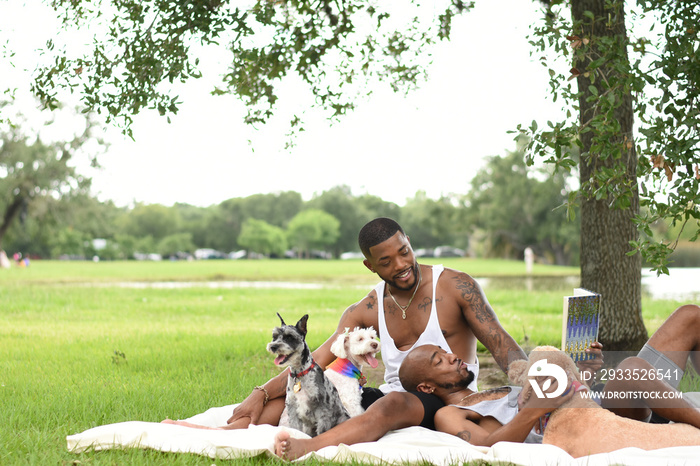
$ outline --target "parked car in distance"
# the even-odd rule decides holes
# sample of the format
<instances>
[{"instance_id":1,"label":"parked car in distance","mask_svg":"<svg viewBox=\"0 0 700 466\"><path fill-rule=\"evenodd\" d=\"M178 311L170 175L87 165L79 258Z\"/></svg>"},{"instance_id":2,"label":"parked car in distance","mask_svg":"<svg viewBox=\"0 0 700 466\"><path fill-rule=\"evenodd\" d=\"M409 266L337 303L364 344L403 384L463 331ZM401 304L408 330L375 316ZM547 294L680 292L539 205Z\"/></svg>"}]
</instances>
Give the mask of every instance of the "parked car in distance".
<instances>
[{"instance_id":1,"label":"parked car in distance","mask_svg":"<svg viewBox=\"0 0 700 466\"><path fill-rule=\"evenodd\" d=\"M434 249L434 257L465 257L465 250L457 248L450 246L440 246Z\"/></svg>"},{"instance_id":2,"label":"parked car in distance","mask_svg":"<svg viewBox=\"0 0 700 466\"><path fill-rule=\"evenodd\" d=\"M222 259L227 258L225 254L219 251L209 248L196 249L194 253L195 259L199 260L214 259Z\"/></svg>"},{"instance_id":3,"label":"parked car in distance","mask_svg":"<svg viewBox=\"0 0 700 466\"><path fill-rule=\"evenodd\" d=\"M429 248L421 248L414 250L414 256L418 258L433 257L435 257L434 250Z\"/></svg>"},{"instance_id":4,"label":"parked car in distance","mask_svg":"<svg viewBox=\"0 0 700 466\"><path fill-rule=\"evenodd\" d=\"M362 260L366 258L364 256L361 252L349 251L350 252L345 252L340 255L340 259L343 260L353 260L358 259Z\"/></svg>"},{"instance_id":5,"label":"parked car in distance","mask_svg":"<svg viewBox=\"0 0 700 466\"><path fill-rule=\"evenodd\" d=\"M228 258L234 260L246 258L247 254L247 250L240 250L236 251L233 251L228 254Z\"/></svg>"}]
</instances>

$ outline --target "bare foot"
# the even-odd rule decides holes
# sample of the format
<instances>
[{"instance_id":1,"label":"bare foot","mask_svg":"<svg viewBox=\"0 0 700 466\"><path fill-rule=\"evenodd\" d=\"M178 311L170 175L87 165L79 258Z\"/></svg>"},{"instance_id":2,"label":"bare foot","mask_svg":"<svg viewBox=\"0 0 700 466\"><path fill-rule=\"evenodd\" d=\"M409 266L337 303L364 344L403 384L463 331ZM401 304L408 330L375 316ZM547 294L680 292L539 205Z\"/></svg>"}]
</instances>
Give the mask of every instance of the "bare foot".
<instances>
[{"instance_id":1,"label":"bare foot","mask_svg":"<svg viewBox=\"0 0 700 466\"><path fill-rule=\"evenodd\" d=\"M291 461L303 456L312 449L304 447L309 443L309 439L299 439L291 438L289 432L282 430L275 437L275 454L283 459Z\"/></svg>"},{"instance_id":2,"label":"bare foot","mask_svg":"<svg viewBox=\"0 0 700 466\"><path fill-rule=\"evenodd\" d=\"M215 427L211 427L194 424L185 421L166 419L162 421L161 422L161 423L166 424L177 425L189 427L194 428L210 430L221 430L221 428Z\"/></svg>"}]
</instances>

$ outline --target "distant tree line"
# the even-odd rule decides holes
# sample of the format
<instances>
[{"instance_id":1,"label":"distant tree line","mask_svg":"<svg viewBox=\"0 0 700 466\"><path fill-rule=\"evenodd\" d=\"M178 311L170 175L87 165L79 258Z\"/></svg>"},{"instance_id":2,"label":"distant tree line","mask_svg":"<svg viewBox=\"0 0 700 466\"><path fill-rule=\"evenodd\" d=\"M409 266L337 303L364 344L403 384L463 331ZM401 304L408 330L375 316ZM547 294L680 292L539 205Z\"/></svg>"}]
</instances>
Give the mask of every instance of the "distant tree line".
<instances>
[{"instance_id":1,"label":"distant tree line","mask_svg":"<svg viewBox=\"0 0 700 466\"><path fill-rule=\"evenodd\" d=\"M5 134L0 151L0 209L3 220L0 232L0 247L9 252L44 258L72 258L131 259L155 254L165 257L186 257L198 249L208 248L225 254L242 250L269 257L294 256L304 258L320 254L326 257L339 257L343 252L358 251L357 233L366 222L377 216L387 216L399 220L411 238L414 248L429 249L445 245L463 249L472 255L520 258L528 245L549 262L575 265L578 254L578 224L566 221L556 208L564 202L566 179L562 176L535 176L533 169L527 169L521 150L502 157L492 157L475 179L469 192L432 199L419 190L403 207L370 194L354 195L348 186L337 186L305 201L299 193L291 191L228 199L217 205L200 207L179 203L170 206L140 203L130 207L119 207L111 202L101 202L91 195L89 181L68 170L56 170L56 165L64 166L60 149L13 134Z\"/></svg>"},{"instance_id":2,"label":"distant tree line","mask_svg":"<svg viewBox=\"0 0 700 466\"><path fill-rule=\"evenodd\" d=\"M388 216L399 221L411 239L414 249L431 249L445 245L462 249L470 256L521 259L525 248L530 247L541 261L561 265L577 265L579 261L580 226L576 214L571 221L566 219L566 209L560 208L566 202L568 178L563 174L526 166L522 145L508 155L491 157L469 184L465 181L466 194L451 194L433 200L420 190L401 207L371 194L354 195L348 186L337 186L305 201L298 192L290 191L228 199L217 205L201 207L180 203L170 206L140 203L130 207L120 207L111 202L101 202L91 195L89 181L69 170L54 168L61 157L60 149L21 138L5 138L0 149L0 215L3 220L0 230L0 247L10 255L19 252L26 256L44 258L99 258L103 260L130 259L156 254L164 258L180 258L192 255L195 250L206 248L226 254L242 250L267 257L339 257L343 252L358 251L357 234L364 223L377 216ZM676 232L664 226L659 231L672 237Z\"/></svg>"}]
</instances>

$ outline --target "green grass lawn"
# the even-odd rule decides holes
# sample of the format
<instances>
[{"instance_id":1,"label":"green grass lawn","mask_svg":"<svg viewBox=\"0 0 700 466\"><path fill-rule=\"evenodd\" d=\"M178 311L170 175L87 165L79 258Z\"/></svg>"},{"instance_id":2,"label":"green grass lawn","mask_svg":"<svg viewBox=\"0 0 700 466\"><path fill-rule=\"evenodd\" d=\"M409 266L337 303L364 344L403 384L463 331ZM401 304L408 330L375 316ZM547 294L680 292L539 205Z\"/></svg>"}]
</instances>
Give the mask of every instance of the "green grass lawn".
<instances>
[{"instance_id":1,"label":"green grass lawn","mask_svg":"<svg viewBox=\"0 0 700 466\"><path fill-rule=\"evenodd\" d=\"M210 458L136 450L92 452L76 455L67 452L65 437L99 425L130 420L159 421L165 418L186 418L209 408L239 401L249 394L251 388L278 373L265 349L272 327L278 324L277 311L289 322L309 313L309 345L316 348L335 328L340 314L348 305L362 298L378 280L357 261L220 261L147 263L125 262L64 262L36 261L27 269L0 270L0 464L167 464L213 464ZM496 289L486 292L505 328L518 340L536 344L557 344L560 337L562 292ZM478 276L522 275L521 262L454 259L443 263ZM324 283L324 287L301 289L263 288L214 288L206 282L213 280L267 280ZM644 300L644 317L652 332L679 303ZM131 281L197 281L200 285L181 288L121 287L120 283ZM575 269L539 267L534 270L539 275L575 274ZM255 464L270 462L259 458L246 461Z\"/></svg>"}]
</instances>

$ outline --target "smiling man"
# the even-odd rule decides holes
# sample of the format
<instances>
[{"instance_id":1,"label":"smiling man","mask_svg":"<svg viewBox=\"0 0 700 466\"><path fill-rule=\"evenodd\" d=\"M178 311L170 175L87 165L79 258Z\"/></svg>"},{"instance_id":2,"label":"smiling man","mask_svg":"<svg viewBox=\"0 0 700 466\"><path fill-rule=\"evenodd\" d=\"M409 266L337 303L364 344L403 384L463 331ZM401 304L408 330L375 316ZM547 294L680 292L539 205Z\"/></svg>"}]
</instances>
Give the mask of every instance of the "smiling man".
<instances>
[{"instance_id":1,"label":"smiling man","mask_svg":"<svg viewBox=\"0 0 700 466\"><path fill-rule=\"evenodd\" d=\"M398 223L388 218L377 218L366 224L359 233L359 245L365 257L364 265L382 280L365 298L347 308L341 317L336 331L312 356L323 368L334 359L329 346L347 328L374 326L382 343L382 357L385 367L385 383L378 389L366 387L363 391L363 405L367 411L316 437L309 439L291 439L285 431L276 437L276 454L287 459L293 459L326 446L377 440L390 430L419 425L434 429L434 415L444 404L436 395L422 392L406 392L401 385L398 372L402 361L413 348L427 344L436 345L464 360L474 376L468 387L475 392L478 369L476 346L478 340L490 351L501 368L506 371L510 359L526 357L523 351L501 325L477 282L465 273L438 265L428 266L417 263L408 237ZM285 371L253 391L234 411L228 422L231 429L258 423L277 424L283 407L287 375Z\"/></svg>"}]
</instances>

